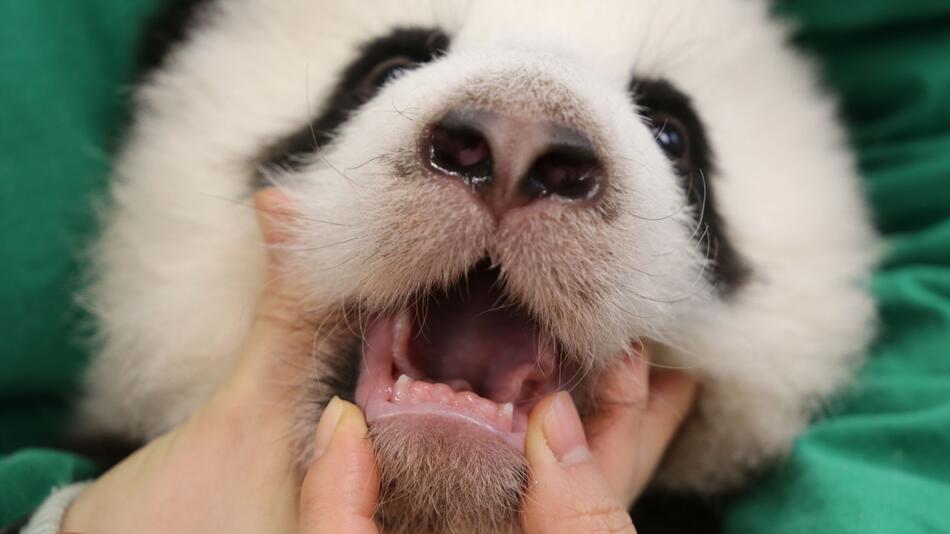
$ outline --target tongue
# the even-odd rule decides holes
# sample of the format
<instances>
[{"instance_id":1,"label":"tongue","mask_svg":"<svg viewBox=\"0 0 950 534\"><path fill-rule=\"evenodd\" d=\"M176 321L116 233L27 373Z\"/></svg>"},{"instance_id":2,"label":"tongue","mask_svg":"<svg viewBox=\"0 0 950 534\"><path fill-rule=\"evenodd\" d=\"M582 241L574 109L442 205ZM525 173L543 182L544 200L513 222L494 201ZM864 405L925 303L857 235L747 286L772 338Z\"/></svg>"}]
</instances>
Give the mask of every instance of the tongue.
<instances>
[{"instance_id":1,"label":"tongue","mask_svg":"<svg viewBox=\"0 0 950 534\"><path fill-rule=\"evenodd\" d=\"M465 281L446 294L433 296L415 309L416 322L408 353L411 364L429 380L445 383L457 390L472 390L480 396L499 403L523 402L535 399L557 387L550 378L555 364L554 350L550 343L545 343L535 323L522 311L507 303L499 290L496 270L475 270Z\"/></svg>"}]
</instances>

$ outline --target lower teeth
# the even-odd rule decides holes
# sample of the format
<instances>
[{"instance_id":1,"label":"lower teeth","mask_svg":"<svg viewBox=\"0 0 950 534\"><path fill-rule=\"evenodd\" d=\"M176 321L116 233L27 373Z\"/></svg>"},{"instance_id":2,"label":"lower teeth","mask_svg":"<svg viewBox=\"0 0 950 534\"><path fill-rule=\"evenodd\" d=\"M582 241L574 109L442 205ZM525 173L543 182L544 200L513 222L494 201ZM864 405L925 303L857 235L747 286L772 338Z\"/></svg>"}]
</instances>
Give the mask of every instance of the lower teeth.
<instances>
[{"instance_id":1,"label":"lower teeth","mask_svg":"<svg viewBox=\"0 0 950 534\"><path fill-rule=\"evenodd\" d=\"M513 425L514 407L512 402L508 402L500 406L491 400L482 398L470 391L470 387L465 390L459 390L443 383L435 384L412 379L409 375L401 374L394 384L391 401L395 403L424 404L438 404L455 407L461 410L472 412L487 422L502 430L511 431ZM467 387L467 381L460 380Z\"/></svg>"}]
</instances>

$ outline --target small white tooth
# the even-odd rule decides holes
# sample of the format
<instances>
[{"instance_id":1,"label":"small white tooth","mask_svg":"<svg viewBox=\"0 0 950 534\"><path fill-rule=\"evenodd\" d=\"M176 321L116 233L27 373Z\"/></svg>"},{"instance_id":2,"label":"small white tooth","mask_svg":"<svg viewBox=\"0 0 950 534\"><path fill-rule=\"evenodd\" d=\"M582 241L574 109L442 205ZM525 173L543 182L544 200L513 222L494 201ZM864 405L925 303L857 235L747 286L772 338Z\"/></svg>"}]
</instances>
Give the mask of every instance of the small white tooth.
<instances>
[{"instance_id":1,"label":"small white tooth","mask_svg":"<svg viewBox=\"0 0 950 534\"><path fill-rule=\"evenodd\" d=\"M509 402L503 405L501 409L501 415L504 417L509 418L513 417L513 403Z\"/></svg>"},{"instance_id":2,"label":"small white tooth","mask_svg":"<svg viewBox=\"0 0 950 534\"><path fill-rule=\"evenodd\" d=\"M412 379L408 376L402 373L397 380L394 385L393 392L393 400L400 400L404 397L407 390L412 382Z\"/></svg>"}]
</instances>

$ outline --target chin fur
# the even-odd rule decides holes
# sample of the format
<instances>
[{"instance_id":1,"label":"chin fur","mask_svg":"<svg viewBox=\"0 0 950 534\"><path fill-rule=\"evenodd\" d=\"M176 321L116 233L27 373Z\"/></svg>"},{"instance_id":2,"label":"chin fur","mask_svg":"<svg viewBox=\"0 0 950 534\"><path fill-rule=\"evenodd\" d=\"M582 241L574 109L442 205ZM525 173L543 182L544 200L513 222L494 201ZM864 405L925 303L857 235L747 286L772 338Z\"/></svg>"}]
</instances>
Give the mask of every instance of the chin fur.
<instances>
[{"instance_id":1,"label":"chin fur","mask_svg":"<svg viewBox=\"0 0 950 534\"><path fill-rule=\"evenodd\" d=\"M391 419L375 423L370 428L381 481L377 518L388 534L432 534L450 532L469 534L499 534L520 532L520 508L527 481L527 466L522 455L509 446L490 436L479 437L453 424L420 421L408 428L403 421Z\"/></svg>"}]
</instances>

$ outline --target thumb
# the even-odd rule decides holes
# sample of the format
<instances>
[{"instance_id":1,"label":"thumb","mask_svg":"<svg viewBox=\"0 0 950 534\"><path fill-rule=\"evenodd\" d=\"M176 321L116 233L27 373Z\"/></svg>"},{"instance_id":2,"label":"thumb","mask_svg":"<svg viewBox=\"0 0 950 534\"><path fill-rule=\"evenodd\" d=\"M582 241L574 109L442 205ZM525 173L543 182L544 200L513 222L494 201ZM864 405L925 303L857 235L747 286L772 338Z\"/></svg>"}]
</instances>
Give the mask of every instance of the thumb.
<instances>
[{"instance_id":1,"label":"thumb","mask_svg":"<svg viewBox=\"0 0 950 534\"><path fill-rule=\"evenodd\" d=\"M527 533L559 534L597 532L636 533L630 517L622 502L612 492L589 448L578 412L569 394L563 391L543 399L532 411L526 441L526 455L531 468L531 479L524 507L524 528Z\"/></svg>"},{"instance_id":2,"label":"thumb","mask_svg":"<svg viewBox=\"0 0 950 534\"><path fill-rule=\"evenodd\" d=\"M260 232L267 250L264 276L260 295L236 368L218 395L220 404L242 406L250 403L262 407L271 406L273 412L280 413L288 411L283 408L292 397L291 392L299 382L298 376L307 361L300 361L308 354L313 334L307 323L310 319L301 305L298 292L291 283L282 262L294 213L291 201L276 186L259 191L254 198Z\"/></svg>"},{"instance_id":3,"label":"thumb","mask_svg":"<svg viewBox=\"0 0 950 534\"><path fill-rule=\"evenodd\" d=\"M696 390L696 381L683 372L671 370L650 370L649 351L644 346L639 354L634 353L610 368L599 387L605 392L596 414L589 420L587 426L591 449L614 492L625 504L630 505L643 491L653 476L665 452L693 406Z\"/></svg>"},{"instance_id":4,"label":"thumb","mask_svg":"<svg viewBox=\"0 0 950 534\"><path fill-rule=\"evenodd\" d=\"M295 341L303 345L309 341L308 330L303 327L304 316L298 296L300 292L295 290L286 275L283 258L288 238L289 223L294 216L291 201L277 187L271 187L256 193L254 202L262 238L267 249L265 273L261 293L242 356L242 366L254 368L252 372L267 375L267 369L261 369L259 365L273 360L273 352L290 352Z\"/></svg>"},{"instance_id":5,"label":"thumb","mask_svg":"<svg viewBox=\"0 0 950 534\"><path fill-rule=\"evenodd\" d=\"M378 487L375 459L363 415L356 406L335 397L328 405L321 418L316 434L315 452L317 456L307 473L301 489L300 508L300 534L328 533L378 534L373 518L377 503Z\"/></svg>"},{"instance_id":6,"label":"thumb","mask_svg":"<svg viewBox=\"0 0 950 534\"><path fill-rule=\"evenodd\" d=\"M257 312L257 322L271 323L279 329L293 324L298 303L294 297L295 292L288 282L285 272L283 259L290 232L290 224L295 216L291 201L278 187L269 187L258 192L253 198L259 226L264 245L267 249L266 270L263 290Z\"/></svg>"}]
</instances>

